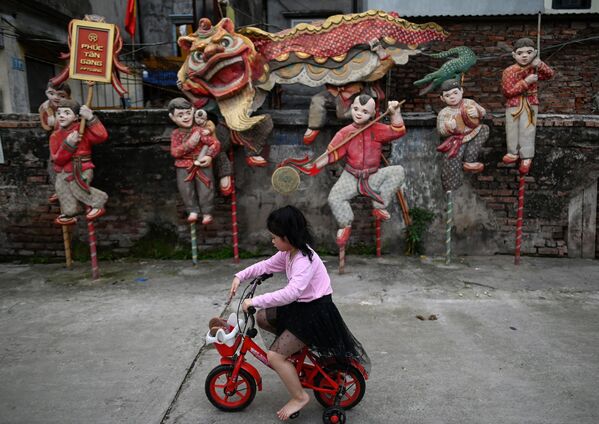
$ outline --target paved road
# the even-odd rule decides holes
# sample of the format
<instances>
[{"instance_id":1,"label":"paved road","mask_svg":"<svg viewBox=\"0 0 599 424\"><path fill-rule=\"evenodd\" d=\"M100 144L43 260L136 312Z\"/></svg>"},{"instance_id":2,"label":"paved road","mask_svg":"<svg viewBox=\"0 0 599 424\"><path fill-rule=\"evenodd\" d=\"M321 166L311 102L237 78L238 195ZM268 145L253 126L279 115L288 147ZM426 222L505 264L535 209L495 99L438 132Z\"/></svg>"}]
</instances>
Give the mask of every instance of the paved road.
<instances>
[{"instance_id":1,"label":"paved road","mask_svg":"<svg viewBox=\"0 0 599 424\"><path fill-rule=\"evenodd\" d=\"M348 413L348 423L544 423L599 423L599 290L599 261L524 257L521 267L513 267L511 256L468 257L451 266L429 259L348 257L347 274L336 275L336 258L327 258L335 290L335 299L349 327L368 349L373 365L364 401ZM209 318L224 311L224 301L232 274L252 261L236 265L228 261L208 261L193 269L187 262L170 261L124 262L102 263L102 280L93 283L86 264L78 264L70 272L57 265L22 265L0 264L0 395L0 423L220 423L277 423L274 413L288 398L275 373L254 362L264 378L264 389L244 412L226 414L215 409L204 396L204 378L219 361L215 349L205 347L203 339ZM321 423L322 407L312 400L294 423ZM266 291L284 284L281 275L262 285ZM416 316L438 315L435 321L420 321Z\"/></svg>"}]
</instances>

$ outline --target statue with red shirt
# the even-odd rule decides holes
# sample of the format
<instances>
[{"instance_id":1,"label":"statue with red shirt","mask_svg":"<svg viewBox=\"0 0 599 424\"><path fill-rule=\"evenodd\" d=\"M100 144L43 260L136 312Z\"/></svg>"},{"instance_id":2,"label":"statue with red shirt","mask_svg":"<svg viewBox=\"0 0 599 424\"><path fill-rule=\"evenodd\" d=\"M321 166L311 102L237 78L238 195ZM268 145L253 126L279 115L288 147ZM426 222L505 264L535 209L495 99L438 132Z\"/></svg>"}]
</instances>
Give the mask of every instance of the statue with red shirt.
<instances>
[{"instance_id":1,"label":"statue with red shirt","mask_svg":"<svg viewBox=\"0 0 599 424\"><path fill-rule=\"evenodd\" d=\"M362 94L356 97L351 106L352 123L337 132L328 146L326 152L316 159L310 167L320 168L344 158L345 162L344 171L329 193L328 203L339 226L335 242L340 246L344 246L349 238L354 215L349 201L360 194L372 199L373 215L380 220L388 220L390 216L387 208L396 192L404 182L405 174L404 167L397 165L380 168L382 146L407 134L401 114L399 102L395 101L388 102L391 115L391 124L387 125L377 122L358 134L355 134L371 123L376 114L375 100L371 96Z\"/></svg>"},{"instance_id":2,"label":"statue with red shirt","mask_svg":"<svg viewBox=\"0 0 599 424\"><path fill-rule=\"evenodd\" d=\"M108 137L107 131L98 118L94 116L92 110L85 105L81 106L77 101L69 99L61 99L58 104L56 112L56 118L59 127L53 132L50 138L50 151L56 177L55 186L61 209L61 213L54 222L60 225L71 225L77 222L75 216L82 212L81 204L86 206L86 220L93 220L105 214L104 206L109 196L104 192L91 186L95 166L92 162L92 146L104 142ZM85 129L81 135L79 131L80 125L79 117L86 120Z\"/></svg>"},{"instance_id":3,"label":"statue with red shirt","mask_svg":"<svg viewBox=\"0 0 599 424\"><path fill-rule=\"evenodd\" d=\"M40 123L43 129L51 134L55 129L59 128L58 122L56 119L56 112L60 99L71 99L71 91L70 87L67 83L63 83L55 85L48 81L46 92L47 100L41 104L38 110L40 117ZM49 177L50 184L55 185L56 178L54 170L54 166L51 160L49 160L47 169ZM51 203L58 201L58 197L55 192L47 199Z\"/></svg>"},{"instance_id":4,"label":"statue with red shirt","mask_svg":"<svg viewBox=\"0 0 599 424\"><path fill-rule=\"evenodd\" d=\"M214 179L212 167L213 159L220 151L220 142L213 136L214 131L205 124L204 114L199 113L198 120L202 125L194 126L194 109L190 102L183 98L175 98L168 103L169 118L179 127L171 133L171 154L175 159L177 185L188 214L188 222L192 223L197 221L199 214L202 214L202 224L207 225L213 221L212 213L214 205Z\"/></svg>"},{"instance_id":5,"label":"statue with red shirt","mask_svg":"<svg viewBox=\"0 0 599 424\"><path fill-rule=\"evenodd\" d=\"M503 162L507 164L515 163L520 158L519 172L524 175L529 171L535 151L535 145L536 123L539 103L538 96L538 80L550 80L554 75L554 70L538 58L538 52L533 41L528 38L521 38L514 43L512 55L517 63L505 69L502 76L502 90L506 100L506 116L505 120L507 147L507 153L503 158Z\"/></svg>"}]
</instances>

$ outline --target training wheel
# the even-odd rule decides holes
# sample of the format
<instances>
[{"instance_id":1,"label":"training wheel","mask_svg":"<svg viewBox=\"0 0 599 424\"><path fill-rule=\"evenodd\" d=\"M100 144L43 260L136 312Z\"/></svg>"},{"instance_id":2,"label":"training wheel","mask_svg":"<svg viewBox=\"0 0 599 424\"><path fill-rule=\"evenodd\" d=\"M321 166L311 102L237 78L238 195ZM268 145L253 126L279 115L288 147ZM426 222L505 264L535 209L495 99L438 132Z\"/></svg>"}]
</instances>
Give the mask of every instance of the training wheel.
<instances>
[{"instance_id":1,"label":"training wheel","mask_svg":"<svg viewBox=\"0 0 599 424\"><path fill-rule=\"evenodd\" d=\"M346 422L346 418L345 411L337 407L329 407L324 411L323 416L323 424L343 424Z\"/></svg>"}]
</instances>

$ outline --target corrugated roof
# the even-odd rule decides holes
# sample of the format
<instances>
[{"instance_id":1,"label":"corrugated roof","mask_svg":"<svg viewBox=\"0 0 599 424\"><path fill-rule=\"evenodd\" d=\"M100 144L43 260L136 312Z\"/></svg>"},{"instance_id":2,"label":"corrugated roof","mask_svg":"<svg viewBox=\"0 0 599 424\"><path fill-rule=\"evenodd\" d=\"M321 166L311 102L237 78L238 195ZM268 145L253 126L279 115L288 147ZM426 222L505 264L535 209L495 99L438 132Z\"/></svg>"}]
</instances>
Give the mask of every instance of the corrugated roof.
<instances>
[{"instance_id":1,"label":"corrugated roof","mask_svg":"<svg viewBox=\"0 0 599 424\"><path fill-rule=\"evenodd\" d=\"M545 9L545 0L365 0L364 3L365 10L376 9L387 11L395 11L402 17L466 16L486 16L509 15L536 15L540 11L543 13L556 13ZM560 10L559 13L579 13L583 10ZM596 10L588 10L588 13L596 13Z\"/></svg>"}]
</instances>

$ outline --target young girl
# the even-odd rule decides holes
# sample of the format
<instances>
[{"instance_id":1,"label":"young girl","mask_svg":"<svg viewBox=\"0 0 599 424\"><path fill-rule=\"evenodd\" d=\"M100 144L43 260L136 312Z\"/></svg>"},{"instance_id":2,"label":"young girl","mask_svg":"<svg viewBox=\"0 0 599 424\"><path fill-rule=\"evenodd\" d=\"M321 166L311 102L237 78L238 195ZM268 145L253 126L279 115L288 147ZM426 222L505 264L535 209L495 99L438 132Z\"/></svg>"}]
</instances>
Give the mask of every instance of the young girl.
<instances>
[{"instance_id":1,"label":"young girl","mask_svg":"<svg viewBox=\"0 0 599 424\"><path fill-rule=\"evenodd\" d=\"M368 357L360 344L349 331L332 300L332 289L329 276L323 262L311 247L312 237L306 219L300 210L292 206L287 206L271 212L267 220L267 227L271 234L273 244L279 252L270 258L257 263L236 274L232 282L230 293L231 298L235 295L241 281L248 280L264 273L285 272L289 282L284 288L245 300L242 307L246 313L250 305L260 309L256 317L259 327L278 335L268 351L268 359L273 369L277 372L292 397L277 413L280 420L295 418L300 409L308 403L310 397L303 389L293 364L286 359L306 345L322 357L334 357L339 361L357 360L367 367L369 363Z\"/></svg>"}]
</instances>

